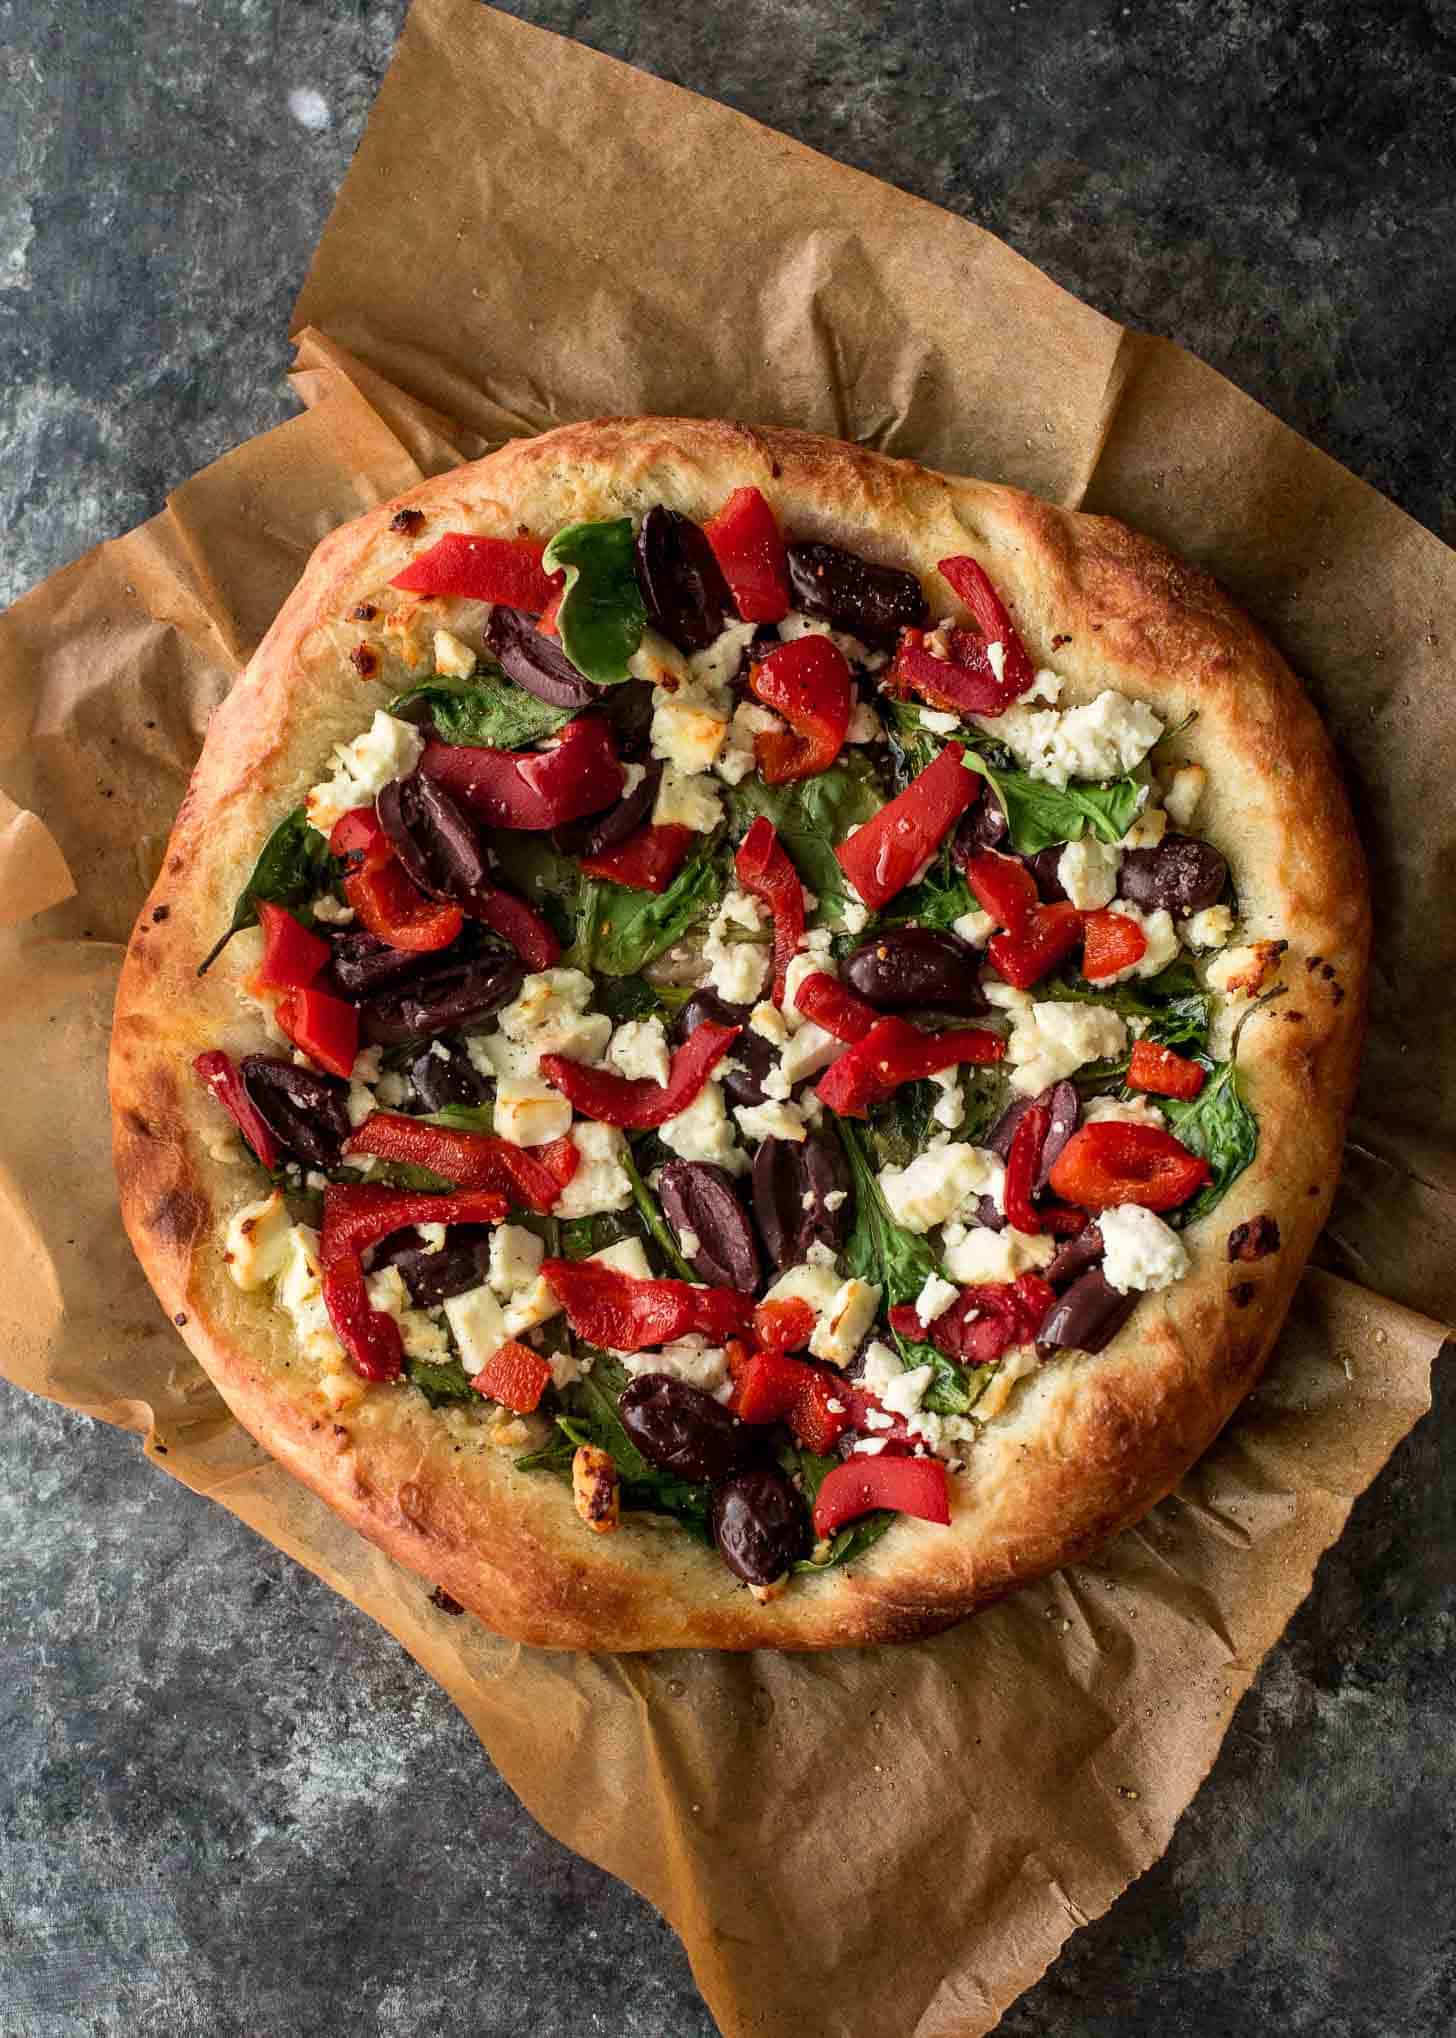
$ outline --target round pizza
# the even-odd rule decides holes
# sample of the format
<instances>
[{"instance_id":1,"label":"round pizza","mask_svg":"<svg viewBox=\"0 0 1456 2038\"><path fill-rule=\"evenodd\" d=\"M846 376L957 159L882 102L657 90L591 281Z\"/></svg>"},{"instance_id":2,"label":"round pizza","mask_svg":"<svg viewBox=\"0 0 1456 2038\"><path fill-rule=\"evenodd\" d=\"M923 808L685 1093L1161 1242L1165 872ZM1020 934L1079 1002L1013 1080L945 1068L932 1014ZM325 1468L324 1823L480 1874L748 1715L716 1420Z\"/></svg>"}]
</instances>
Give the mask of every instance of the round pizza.
<instances>
[{"instance_id":1,"label":"round pizza","mask_svg":"<svg viewBox=\"0 0 1456 2038\"><path fill-rule=\"evenodd\" d=\"M161 1301L241 1424L359 1530L506 1636L589 1649L819 1647L925 1635L1096 1545L1163 1497L1221 1428L1263 1367L1332 1194L1363 1025L1369 920L1362 859L1327 737L1290 670L1209 580L1119 524L795 431L633 418L564 427L443 476L328 537L214 722L120 980L111 1068L117 1170L128 1231Z\"/></svg>"}]
</instances>

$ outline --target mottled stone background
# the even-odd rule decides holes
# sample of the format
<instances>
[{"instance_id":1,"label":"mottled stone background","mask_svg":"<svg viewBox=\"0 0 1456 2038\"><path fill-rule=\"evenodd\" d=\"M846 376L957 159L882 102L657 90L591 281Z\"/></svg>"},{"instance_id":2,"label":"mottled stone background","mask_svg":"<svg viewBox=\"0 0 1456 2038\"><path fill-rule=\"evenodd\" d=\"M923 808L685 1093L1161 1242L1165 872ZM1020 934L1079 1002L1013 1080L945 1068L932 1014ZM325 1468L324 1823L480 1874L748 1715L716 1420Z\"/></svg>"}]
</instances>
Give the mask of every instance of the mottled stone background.
<instances>
[{"instance_id":1,"label":"mottled stone background","mask_svg":"<svg viewBox=\"0 0 1456 2038\"><path fill-rule=\"evenodd\" d=\"M673 1935L641 1902L543 1837L492 1772L449 1702L382 1632L226 1515L148 1470L133 1439L0 1389L0 2038L295 2038L610 2034L610 2038L712 2038ZM980 220L1100 309L1186 343L1445 537L1456 537L1456 412L1450 373L1456 258L1452 3L1022 0L707 0L546 0L514 11L724 100L843 159ZM0 594L8 598L99 539L136 524L201 463L288 413L286 317L406 10L398 0L0 0ZM1456 1473L1445 1441L1456 1407L1451 1379L1370 1495L1237 1717L1220 1761L1162 1862L1008 2016L1011 2038L1214 2038L1255 2029L1291 2038L1438 2038L1456 2028L1456 1694Z\"/></svg>"}]
</instances>

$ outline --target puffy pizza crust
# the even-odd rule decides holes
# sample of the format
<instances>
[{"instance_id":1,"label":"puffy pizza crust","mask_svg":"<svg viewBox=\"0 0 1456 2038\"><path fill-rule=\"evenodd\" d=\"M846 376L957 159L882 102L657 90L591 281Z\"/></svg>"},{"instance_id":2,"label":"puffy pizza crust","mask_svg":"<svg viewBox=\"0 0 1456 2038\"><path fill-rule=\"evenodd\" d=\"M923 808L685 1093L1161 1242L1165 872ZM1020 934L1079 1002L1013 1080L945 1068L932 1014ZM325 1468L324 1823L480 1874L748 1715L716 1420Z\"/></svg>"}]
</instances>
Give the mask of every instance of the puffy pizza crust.
<instances>
[{"instance_id":1,"label":"puffy pizza crust","mask_svg":"<svg viewBox=\"0 0 1456 2038\"><path fill-rule=\"evenodd\" d=\"M1119 524L795 431L667 419L607 419L552 431L434 480L327 537L212 726L120 979L111 1062L115 1155L124 1218L140 1260L183 1338L252 1435L363 1533L505 1635L538 1645L623 1651L678 1646L815 1648L907 1639L937 1631L1035 1576L1081 1556L1150 1509L1208 1446L1261 1373L1330 1202L1362 1035L1370 920L1361 852L1326 733L1284 661L1207 577ZM1071 702L1110 687L1149 702L1170 726L1197 712L1177 748L1210 773L1198 825L1231 859L1247 940L1285 940L1284 995L1246 1027L1239 1064L1261 1130L1258 1156L1213 1213L1184 1232L1192 1272L1170 1290L1146 1298L1103 1355L1054 1360L1019 1388L953 1480L949 1530L905 1519L858 1560L759 1606L712 1553L671 1525L630 1519L610 1537L585 1532L563 1481L518 1472L475 1420L431 1411L418 1393L373 1390L345 1412L330 1408L267 1289L245 1295L228 1280L219 1251L227 1217L259 1192L255 1170L217 1158L220 1116L189 1075L195 1053L219 1045L236 1055L265 1046L262 1026L237 999L236 944L204 980L194 970L226 921L264 835L317 778L332 743L352 737L403 680L394 646L416 664L450 606L392 595L388 579L446 530L549 536L565 522L639 512L659 501L702 519L742 484L760 487L794 538L830 540L921 574L937 616L957 609L934 567L947 553L973 553L1004 595L1036 664L1055 664ZM1252 1263L1230 1260L1229 1233L1266 1213L1278 1222L1281 1250Z\"/></svg>"}]
</instances>

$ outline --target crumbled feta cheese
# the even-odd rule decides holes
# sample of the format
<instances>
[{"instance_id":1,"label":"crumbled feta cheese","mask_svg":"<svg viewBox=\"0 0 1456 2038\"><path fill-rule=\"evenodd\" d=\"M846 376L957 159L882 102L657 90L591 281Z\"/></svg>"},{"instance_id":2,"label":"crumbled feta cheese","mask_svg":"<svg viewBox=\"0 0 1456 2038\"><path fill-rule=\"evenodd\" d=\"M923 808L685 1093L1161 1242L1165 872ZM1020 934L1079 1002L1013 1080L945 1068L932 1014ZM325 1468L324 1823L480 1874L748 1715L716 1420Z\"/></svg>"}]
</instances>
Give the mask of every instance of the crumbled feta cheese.
<instances>
[{"instance_id":1,"label":"crumbled feta cheese","mask_svg":"<svg viewBox=\"0 0 1456 2038\"><path fill-rule=\"evenodd\" d=\"M838 977L837 966L830 955L816 946L814 937L822 931L827 936L827 930L810 929L807 939L808 946L789 960L782 1009L786 1025L792 1032L808 1023L797 1007L798 991L809 976L820 973Z\"/></svg>"},{"instance_id":2,"label":"crumbled feta cheese","mask_svg":"<svg viewBox=\"0 0 1456 2038\"><path fill-rule=\"evenodd\" d=\"M1005 660L1005 644L1000 638L988 641L986 648L987 661L998 683L1004 682Z\"/></svg>"},{"instance_id":3,"label":"crumbled feta cheese","mask_svg":"<svg viewBox=\"0 0 1456 2038\"><path fill-rule=\"evenodd\" d=\"M1109 1285L1121 1293L1155 1291L1168 1287L1189 1269L1189 1257L1177 1234L1155 1213L1139 1205L1123 1205L1101 1211L1096 1222L1104 1243L1103 1274Z\"/></svg>"},{"instance_id":4,"label":"crumbled feta cheese","mask_svg":"<svg viewBox=\"0 0 1456 2038\"><path fill-rule=\"evenodd\" d=\"M783 1015L772 1002L763 1002L754 1007L749 1019L749 1028L772 1045L781 1049L789 1040L789 1031Z\"/></svg>"},{"instance_id":5,"label":"crumbled feta cheese","mask_svg":"<svg viewBox=\"0 0 1456 2038\"><path fill-rule=\"evenodd\" d=\"M809 1344L809 1351L815 1357L840 1367L849 1363L876 1318L882 1292L880 1287L851 1276L838 1286L819 1318Z\"/></svg>"},{"instance_id":6,"label":"crumbled feta cheese","mask_svg":"<svg viewBox=\"0 0 1456 2038\"><path fill-rule=\"evenodd\" d=\"M958 1129L964 1121L965 1109L958 1068L949 1068L933 1075L931 1080L940 1092L933 1107L932 1115L936 1123L948 1130Z\"/></svg>"},{"instance_id":7,"label":"crumbled feta cheese","mask_svg":"<svg viewBox=\"0 0 1456 2038\"><path fill-rule=\"evenodd\" d=\"M561 1304L545 1277L539 1273L528 1286L513 1292L503 1312L502 1320L507 1337L517 1338L549 1321L561 1312Z\"/></svg>"},{"instance_id":8,"label":"crumbled feta cheese","mask_svg":"<svg viewBox=\"0 0 1456 2038\"><path fill-rule=\"evenodd\" d=\"M652 1279L652 1270L640 1238L630 1237L616 1242L589 1255L590 1260L636 1279Z\"/></svg>"},{"instance_id":9,"label":"crumbled feta cheese","mask_svg":"<svg viewBox=\"0 0 1456 2038\"><path fill-rule=\"evenodd\" d=\"M1107 689L1091 703L1065 710L1037 709L1018 703L995 718L976 717L977 724L1015 752L1031 776L1062 788L1072 779L1102 780L1126 774L1139 764L1163 733L1162 721L1144 704Z\"/></svg>"},{"instance_id":10,"label":"crumbled feta cheese","mask_svg":"<svg viewBox=\"0 0 1456 2038\"><path fill-rule=\"evenodd\" d=\"M1122 839L1122 848L1130 850L1158 847L1167 830L1168 816L1164 808L1150 804L1137 817Z\"/></svg>"},{"instance_id":11,"label":"crumbled feta cheese","mask_svg":"<svg viewBox=\"0 0 1456 2038\"><path fill-rule=\"evenodd\" d=\"M427 1254L433 1254L443 1250L447 1241L447 1226L443 1223L422 1223L415 1227L423 1251Z\"/></svg>"},{"instance_id":12,"label":"crumbled feta cheese","mask_svg":"<svg viewBox=\"0 0 1456 2038\"><path fill-rule=\"evenodd\" d=\"M1089 1004L1049 1001L1033 1003L1028 1013L1017 1015L1009 1040L1006 1058L1012 1069L1011 1087L1020 1094L1033 1096L1088 1063L1118 1057L1126 1046L1127 1030L1123 1019L1110 1008Z\"/></svg>"},{"instance_id":13,"label":"crumbled feta cheese","mask_svg":"<svg viewBox=\"0 0 1456 2038\"><path fill-rule=\"evenodd\" d=\"M572 1108L567 1098L549 1084L532 1076L500 1076L497 1081L492 1127L498 1136L515 1146L525 1148L539 1146L562 1137L569 1131L572 1120Z\"/></svg>"},{"instance_id":14,"label":"crumbled feta cheese","mask_svg":"<svg viewBox=\"0 0 1456 2038\"><path fill-rule=\"evenodd\" d=\"M719 692L737 679L744 653L752 644L758 626L754 623L739 621L728 625L704 650L690 655L687 661L690 677L694 685L710 693Z\"/></svg>"},{"instance_id":15,"label":"crumbled feta cheese","mask_svg":"<svg viewBox=\"0 0 1456 2038\"><path fill-rule=\"evenodd\" d=\"M342 926L351 924L355 918L355 910L337 899L332 893L323 893L311 900L311 908L315 920L324 924Z\"/></svg>"},{"instance_id":16,"label":"crumbled feta cheese","mask_svg":"<svg viewBox=\"0 0 1456 2038\"><path fill-rule=\"evenodd\" d=\"M805 1021L791 1037L780 1056L780 1070L787 1083L791 1087L826 1068L847 1050L847 1044L813 1022Z\"/></svg>"},{"instance_id":17,"label":"crumbled feta cheese","mask_svg":"<svg viewBox=\"0 0 1456 2038\"><path fill-rule=\"evenodd\" d=\"M719 776L731 785L738 785L755 767L755 735L784 729L788 726L774 713L754 702L745 700L739 703L733 713L726 742L715 767Z\"/></svg>"},{"instance_id":18,"label":"crumbled feta cheese","mask_svg":"<svg viewBox=\"0 0 1456 2038\"><path fill-rule=\"evenodd\" d=\"M1000 980L993 975L983 979L982 990L988 1004L994 1009L1004 1011L1019 1017L1030 1014L1034 1002L1028 993Z\"/></svg>"},{"instance_id":19,"label":"crumbled feta cheese","mask_svg":"<svg viewBox=\"0 0 1456 2038\"><path fill-rule=\"evenodd\" d=\"M1111 1097L1103 1097L1090 1100L1083 1108L1083 1123L1118 1122L1153 1126L1158 1129L1165 1128L1166 1120L1162 1111L1146 1097L1139 1096L1125 1101Z\"/></svg>"},{"instance_id":20,"label":"crumbled feta cheese","mask_svg":"<svg viewBox=\"0 0 1456 2038\"><path fill-rule=\"evenodd\" d=\"M975 948L984 948L997 929L999 923L993 916L976 908L956 918L952 924L952 930L962 941Z\"/></svg>"},{"instance_id":21,"label":"crumbled feta cheese","mask_svg":"<svg viewBox=\"0 0 1456 2038\"><path fill-rule=\"evenodd\" d=\"M1195 949L1204 950L1224 947L1231 939L1235 923L1233 913L1228 905L1217 904L1200 911L1182 923L1181 931L1184 939Z\"/></svg>"},{"instance_id":22,"label":"crumbled feta cheese","mask_svg":"<svg viewBox=\"0 0 1456 2038\"><path fill-rule=\"evenodd\" d=\"M721 1084L710 1077L690 1106L659 1127L659 1134L665 1144L682 1158L716 1164L735 1174L745 1172L749 1165L748 1157L737 1144L725 1105Z\"/></svg>"},{"instance_id":23,"label":"crumbled feta cheese","mask_svg":"<svg viewBox=\"0 0 1456 2038\"><path fill-rule=\"evenodd\" d=\"M327 837L345 812L372 804L379 791L391 781L414 770L424 747L420 731L379 709L368 729L349 743L334 746L336 768L333 777L314 786L305 798L308 823Z\"/></svg>"},{"instance_id":24,"label":"crumbled feta cheese","mask_svg":"<svg viewBox=\"0 0 1456 2038\"><path fill-rule=\"evenodd\" d=\"M233 1283L242 1290L252 1290L276 1278L288 1257L291 1223L282 1192L275 1189L268 1197L247 1204L235 1213L227 1226L223 1256Z\"/></svg>"},{"instance_id":25,"label":"crumbled feta cheese","mask_svg":"<svg viewBox=\"0 0 1456 2038\"><path fill-rule=\"evenodd\" d=\"M677 1237L678 1248L683 1258L690 1261L701 1250L702 1240L697 1232L688 1227L684 1227Z\"/></svg>"},{"instance_id":26,"label":"crumbled feta cheese","mask_svg":"<svg viewBox=\"0 0 1456 2038\"><path fill-rule=\"evenodd\" d=\"M433 645L436 671L443 676L466 679L474 673L477 661L475 652L457 636L445 629L437 629L434 634Z\"/></svg>"},{"instance_id":27,"label":"crumbled feta cheese","mask_svg":"<svg viewBox=\"0 0 1456 2038\"><path fill-rule=\"evenodd\" d=\"M277 1275L274 1300L292 1320L299 1346L304 1356L325 1369L347 1365L341 1344L334 1333L323 1298L317 1232L307 1225L294 1225L287 1236L283 1261Z\"/></svg>"},{"instance_id":28,"label":"crumbled feta cheese","mask_svg":"<svg viewBox=\"0 0 1456 2038\"><path fill-rule=\"evenodd\" d=\"M818 1318L827 1312L838 1294L841 1283L833 1265L803 1263L788 1269L767 1291L765 1301L802 1300L809 1304Z\"/></svg>"},{"instance_id":29,"label":"crumbled feta cheese","mask_svg":"<svg viewBox=\"0 0 1456 2038\"><path fill-rule=\"evenodd\" d=\"M887 654L872 650L860 640L849 633L836 631L825 620L792 610L777 626L781 642L791 642L808 635L819 635L827 638L837 646L851 663L871 672L878 671L887 663Z\"/></svg>"},{"instance_id":30,"label":"crumbled feta cheese","mask_svg":"<svg viewBox=\"0 0 1456 2038\"><path fill-rule=\"evenodd\" d=\"M351 1080L345 1104L351 1126L357 1128L365 1123L377 1108L377 1100L372 1090L363 1081Z\"/></svg>"},{"instance_id":31,"label":"crumbled feta cheese","mask_svg":"<svg viewBox=\"0 0 1456 2038\"><path fill-rule=\"evenodd\" d=\"M1135 978L1144 979L1155 976L1177 957L1179 950L1179 937L1170 914L1162 907L1147 913L1129 901L1119 899L1114 901L1110 909L1113 913L1131 919L1142 931L1146 944L1144 955L1135 963L1109 977L1098 978L1099 985L1115 984Z\"/></svg>"},{"instance_id":32,"label":"crumbled feta cheese","mask_svg":"<svg viewBox=\"0 0 1456 2038\"><path fill-rule=\"evenodd\" d=\"M392 1265L368 1276L366 1286L370 1308L392 1317L399 1326L405 1356L431 1364L445 1364L450 1360L450 1348L444 1329L426 1312L412 1307L409 1292L398 1267Z\"/></svg>"},{"instance_id":33,"label":"crumbled feta cheese","mask_svg":"<svg viewBox=\"0 0 1456 2038\"><path fill-rule=\"evenodd\" d=\"M1012 1347L1004 1353L994 1375L975 1404L972 1412L976 1422L985 1422L995 1417L1004 1409L1016 1384L1036 1370L1040 1361L1033 1343Z\"/></svg>"},{"instance_id":34,"label":"crumbled feta cheese","mask_svg":"<svg viewBox=\"0 0 1456 2038\"><path fill-rule=\"evenodd\" d=\"M553 1213L562 1220L618 1211L627 1208L632 1200L631 1182L620 1162L626 1147L625 1136L619 1129L592 1121L579 1121L572 1126L569 1136L582 1157L575 1173L561 1190Z\"/></svg>"},{"instance_id":35,"label":"crumbled feta cheese","mask_svg":"<svg viewBox=\"0 0 1456 2038\"><path fill-rule=\"evenodd\" d=\"M1021 1233L1010 1226L999 1232L977 1225L946 1246L944 1260L947 1273L962 1285L1011 1282L1023 1273L1047 1266L1056 1253L1056 1241L1048 1236Z\"/></svg>"},{"instance_id":36,"label":"crumbled feta cheese","mask_svg":"<svg viewBox=\"0 0 1456 2038\"><path fill-rule=\"evenodd\" d=\"M844 930L851 935L860 933L869 924L870 914L868 908L855 897L850 897L847 892L840 910Z\"/></svg>"},{"instance_id":37,"label":"crumbled feta cheese","mask_svg":"<svg viewBox=\"0 0 1456 2038\"><path fill-rule=\"evenodd\" d=\"M708 985L728 1003L753 1003L759 998L770 970L771 956L768 948L756 942L729 938L734 926L753 934L763 927L763 915L756 899L735 887L730 889L712 920L703 944L703 956L709 967Z\"/></svg>"},{"instance_id":38,"label":"crumbled feta cheese","mask_svg":"<svg viewBox=\"0 0 1456 2038\"><path fill-rule=\"evenodd\" d=\"M933 733L940 734L951 734L960 727L960 718L955 714L921 706L919 713L919 720L922 726Z\"/></svg>"},{"instance_id":39,"label":"crumbled feta cheese","mask_svg":"<svg viewBox=\"0 0 1456 2038\"><path fill-rule=\"evenodd\" d=\"M702 1335L689 1334L656 1350L625 1354L621 1363L634 1378L649 1373L663 1373L711 1395L720 1401L726 1401L733 1391L726 1350L711 1346Z\"/></svg>"},{"instance_id":40,"label":"crumbled feta cheese","mask_svg":"<svg viewBox=\"0 0 1456 2038\"><path fill-rule=\"evenodd\" d=\"M596 1061L605 1050L613 1028L607 1015L587 1011L593 990L592 978L578 970L555 968L527 977L515 999L502 1010L498 1018L502 1035L524 1053L514 1056L494 1046L495 1036L486 1036L478 1049L498 1075L536 1075L541 1054L556 1053L575 1060ZM473 1063L478 1058L474 1039L467 1044Z\"/></svg>"},{"instance_id":41,"label":"crumbled feta cheese","mask_svg":"<svg viewBox=\"0 0 1456 2038\"><path fill-rule=\"evenodd\" d=\"M1068 843L1062 851L1057 867L1057 877L1070 902L1080 910L1096 910L1107 906L1115 895L1121 860L1121 850L1088 834L1080 840Z\"/></svg>"},{"instance_id":42,"label":"crumbled feta cheese","mask_svg":"<svg viewBox=\"0 0 1456 2038\"><path fill-rule=\"evenodd\" d=\"M653 1017L624 1022L614 1032L607 1050L607 1062L627 1079L647 1080L666 1086L670 1072L670 1053L662 1019Z\"/></svg>"},{"instance_id":43,"label":"crumbled feta cheese","mask_svg":"<svg viewBox=\"0 0 1456 2038\"><path fill-rule=\"evenodd\" d=\"M987 1194L999 1200L1004 1179L1004 1162L990 1150L962 1143L951 1143L922 1152L903 1168L885 1167L877 1178L891 1216L907 1229L923 1233L953 1217L967 1201Z\"/></svg>"},{"instance_id":44,"label":"crumbled feta cheese","mask_svg":"<svg viewBox=\"0 0 1456 2038\"><path fill-rule=\"evenodd\" d=\"M922 1325L928 1327L957 1300L959 1290L936 1273L928 1275L915 1303L916 1314Z\"/></svg>"},{"instance_id":45,"label":"crumbled feta cheese","mask_svg":"<svg viewBox=\"0 0 1456 2038\"><path fill-rule=\"evenodd\" d=\"M756 1106L737 1107L734 1114L743 1136L755 1145L766 1139L779 1139L801 1144L806 1136L804 1116L791 1102L771 1102Z\"/></svg>"},{"instance_id":46,"label":"crumbled feta cheese","mask_svg":"<svg viewBox=\"0 0 1456 2038\"><path fill-rule=\"evenodd\" d=\"M631 677L651 684L656 688L670 693L691 685L691 678L686 659L668 639L649 626L644 631L637 650L628 661L628 671Z\"/></svg>"},{"instance_id":47,"label":"crumbled feta cheese","mask_svg":"<svg viewBox=\"0 0 1456 2038\"><path fill-rule=\"evenodd\" d=\"M841 1189L836 1189L827 1193L823 1199L825 1209L831 1213L837 1211L847 1201L848 1191Z\"/></svg>"},{"instance_id":48,"label":"crumbled feta cheese","mask_svg":"<svg viewBox=\"0 0 1456 2038\"><path fill-rule=\"evenodd\" d=\"M883 1452L886 1447L886 1440L882 1438L862 1438L856 1440L852 1454L857 1455L875 1456Z\"/></svg>"},{"instance_id":49,"label":"crumbled feta cheese","mask_svg":"<svg viewBox=\"0 0 1456 2038\"><path fill-rule=\"evenodd\" d=\"M487 1283L500 1298L508 1298L529 1287L539 1274L544 1254L543 1240L522 1226L502 1223L491 1232Z\"/></svg>"},{"instance_id":50,"label":"crumbled feta cheese","mask_svg":"<svg viewBox=\"0 0 1456 2038\"><path fill-rule=\"evenodd\" d=\"M653 825L681 825L699 833L710 834L722 820L722 794L717 787L702 778L686 774L673 763L667 763L663 771L652 816Z\"/></svg>"},{"instance_id":51,"label":"crumbled feta cheese","mask_svg":"<svg viewBox=\"0 0 1456 2038\"><path fill-rule=\"evenodd\" d=\"M1228 994L1241 993L1254 996L1278 976L1285 945L1271 940L1262 940L1221 953L1207 968L1207 982L1211 988Z\"/></svg>"},{"instance_id":52,"label":"crumbled feta cheese","mask_svg":"<svg viewBox=\"0 0 1456 2038\"><path fill-rule=\"evenodd\" d=\"M1207 773L1202 766L1187 764L1174 772L1164 797L1164 806L1169 820L1177 830L1186 830L1192 822L1207 783Z\"/></svg>"},{"instance_id":53,"label":"crumbled feta cheese","mask_svg":"<svg viewBox=\"0 0 1456 2038\"><path fill-rule=\"evenodd\" d=\"M410 1094L410 1084L400 1072L385 1069L381 1074L375 1089L376 1098L380 1106L388 1108L398 1108L408 1101Z\"/></svg>"},{"instance_id":54,"label":"crumbled feta cheese","mask_svg":"<svg viewBox=\"0 0 1456 2038\"><path fill-rule=\"evenodd\" d=\"M499 1302L488 1285L483 1284L445 1299L444 1309L464 1371L472 1377L481 1371L497 1349L512 1335Z\"/></svg>"},{"instance_id":55,"label":"crumbled feta cheese","mask_svg":"<svg viewBox=\"0 0 1456 2038\"><path fill-rule=\"evenodd\" d=\"M729 715L715 712L697 689L683 688L678 694L664 696L653 710L651 726L652 755L665 761L686 777L709 771L718 758L728 735Z\"/></svg>"}]
</instances>

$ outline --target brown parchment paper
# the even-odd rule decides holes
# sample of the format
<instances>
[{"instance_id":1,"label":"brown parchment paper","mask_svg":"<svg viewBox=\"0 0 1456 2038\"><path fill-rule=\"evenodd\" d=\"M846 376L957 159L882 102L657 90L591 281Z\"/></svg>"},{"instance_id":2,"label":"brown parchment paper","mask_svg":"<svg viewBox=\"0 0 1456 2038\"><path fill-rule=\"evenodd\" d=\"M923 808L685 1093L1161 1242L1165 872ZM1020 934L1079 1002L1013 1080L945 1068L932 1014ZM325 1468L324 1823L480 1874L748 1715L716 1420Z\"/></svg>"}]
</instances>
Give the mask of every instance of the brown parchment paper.
<instances>
[{"instance_id":1,"label":"brown parchment paper","mask_svg":"<svg viewBox=\"0 0 1456 2038\"><path fill-rule=\"evenodd\" d=\"M195 475L153 521L60 572L0 620L0 937L0 1065L34 1077L0 1093L0 1356L15 1383L141 1432L158 1465L236 1513L382 1622L450 1693L527 1806L553 1833L645 1892L684 1938L704 1992L729 2038L975 2038L1158 1853L1214 1758L1232 1710L1364 1488L1424 1409L1456 1252L1456 1086L1452 1086L1456 918L1439 905L1452 863L1446 621L1456 610L1456 559L1433 538L1180 349L1120 330L975 227L829 162L731 112L464 0L418 0L298 307L300 416ZM524 1650L433 1608L421 1583L371 1549L251 1443L166 1323L132 1258L113 1207L103 1063L120 947L151 880L206 724L325 530L503 437L590 414L641 410L797 423L1125 517L1211 567L1271 630L1308 680L1340 742L1373 863L1379 934L1371 1047L1340 1203L1263 1385L1175 1495L1106 1551L930 1643L823 1657L571 1656Z\"/></svg>"}]
</instances>

